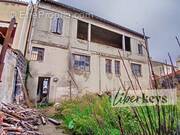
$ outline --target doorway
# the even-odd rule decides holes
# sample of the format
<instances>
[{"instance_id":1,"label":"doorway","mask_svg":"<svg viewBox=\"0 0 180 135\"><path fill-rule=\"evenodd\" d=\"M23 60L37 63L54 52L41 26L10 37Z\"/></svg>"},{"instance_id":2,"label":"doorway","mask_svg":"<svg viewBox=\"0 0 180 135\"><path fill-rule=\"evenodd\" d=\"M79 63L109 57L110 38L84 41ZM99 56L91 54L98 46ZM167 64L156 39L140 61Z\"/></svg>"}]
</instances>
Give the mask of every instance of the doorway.
<instances>
[{"instance_id":1,"label":"doorway","mask_svg":"<svg viewBox=\"0 0 180 135\"><path fill-rule=\"evenodd\" d=\"M37 97L37 103L48 103L49 96L50 82L50 77L40 77L38 78L38 82Z\"/></svg>"}]
</instances>

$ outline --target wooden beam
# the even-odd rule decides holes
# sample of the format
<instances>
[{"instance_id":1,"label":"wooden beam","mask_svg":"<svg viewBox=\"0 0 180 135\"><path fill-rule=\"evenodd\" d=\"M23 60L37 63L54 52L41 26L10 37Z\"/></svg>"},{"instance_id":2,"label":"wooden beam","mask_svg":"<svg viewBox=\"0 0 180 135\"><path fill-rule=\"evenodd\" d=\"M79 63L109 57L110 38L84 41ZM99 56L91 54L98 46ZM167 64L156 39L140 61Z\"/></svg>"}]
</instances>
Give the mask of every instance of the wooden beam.
<instances>
[{"instance_id":1,"label":"wooden beam","mask_svg":"<svg viewBox=\"0 0 180 135\"><path fill-rule=\"evenodd\" d=\"M12 18L8 29L6 34L2 49L0 55L0 81L1 83L1 79L4 66L4 61L7 50L10 46L11 36L14 29L14 26L16 22L16 19L14 18Z\"/></svg>"}]
</instances>

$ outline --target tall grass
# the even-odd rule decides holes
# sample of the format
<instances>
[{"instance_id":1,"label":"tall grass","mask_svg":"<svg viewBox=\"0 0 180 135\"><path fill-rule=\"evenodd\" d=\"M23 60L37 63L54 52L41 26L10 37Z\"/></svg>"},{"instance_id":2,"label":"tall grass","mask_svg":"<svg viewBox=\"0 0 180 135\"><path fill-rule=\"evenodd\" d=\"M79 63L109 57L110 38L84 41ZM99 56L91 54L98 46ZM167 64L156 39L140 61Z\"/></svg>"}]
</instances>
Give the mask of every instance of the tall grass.
<instances>
[{"instance_id":1,"label":"tall grass","mask_svg":"<svg viewBox=\"0 0 180 135\"><path fill-rule=\"evenodd\" d=\"M106 96L99 97L94 95L86 95L81 98L72 100L64 101L60 106L58 113L53 117L59 119L63 119L64 123L64 127L73 134L98 135L153 135L159 134L166 135L176 135L180 134L179 127L180 126L178 120L178 114L180 114L179 106L159 106L160 114L158 115L156 106L137 107L131 108L125 107L127 108L112 108L111 106L110 97ZM159 122L160 119L160 124Z\"/></svg>"}]
</instances>

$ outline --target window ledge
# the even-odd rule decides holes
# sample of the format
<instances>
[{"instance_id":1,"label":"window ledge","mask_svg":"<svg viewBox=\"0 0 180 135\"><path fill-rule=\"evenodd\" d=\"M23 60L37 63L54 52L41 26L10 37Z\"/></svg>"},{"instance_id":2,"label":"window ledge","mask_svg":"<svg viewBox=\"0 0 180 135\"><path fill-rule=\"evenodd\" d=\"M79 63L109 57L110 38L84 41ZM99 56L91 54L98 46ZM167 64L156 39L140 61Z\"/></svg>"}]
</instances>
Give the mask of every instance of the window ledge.
<instances>
[{"instance_id":1,"label":"window ledge","mask_svg":"<svg viewBox=\"0 0 180 135\"><path fill-rule=\"evenodd\" d=\"M127 53L131 53L132 55L132 51L129 51L123 50Z\"/></svg>"},{"instance_id":2,"label":"window ledge","mask_svg":"<svg viewBox=\"0 0 180 135\"><path fill-rule=\"evenodd\" d=\"M31 60L29 61L34 62L43 63L44 61L43 60L41 61L35 60Z\"/></svg>"},{"instance_id":3,"label":"window ledge","mask_svg":"<svg viewBox=\"0 0 180 135\"><path fill-rule=\"evenodd\" d=\"M120 77L121 76L120 72L119 74L115 74L116 77Z\"/></svg>"},{"instance_id":4,"label":"window ledge","mask_svg":"<svg viewBox=\"0 0 180 135\"><path fill-rule=\"evenodd\" d=\"M145 57L145 54L141 54L137 53L136 55L140 56Z\"/></svg>"},{"instance_id":5,"label":"window ledge","mask_svg":"<svg viewBox=\"0 0 180 135\"><path fill-rule=\"evenodd\" d=\"M62 32L61 34L59 33L53 32L46 30L38 30L36 31L40 32L50 35L55 35L60 37L64 37Z\"/></svg>"},{"instance_id":6,"label":"window ledge","mask_svg":"<svg viewBox=\"0 0 180 135\"><path fill-rule=\"evenodd\" d=\"M106 72L106 74L108 74L112 75L114 73L110 73Z\"/></svg>"},{"instance_id":7,"label":"window ledge","mask_svg":"<svg viewBox=\"0 0 180 135\"><path fill-rule=\"evenodd\" d=\"M77 37L77 41L81 43L88 43L88 41L87 40L79 39Z\"/></svg>"},{"instance_id":8,"label":"window ledge","mask_svg":"<svg viewBox=\"0 0 180 135\"><path fill-rule=\"evenodd\" d=\"M90 71L79 70L77 69L73 69L73 71L77 74L90 74Z\"/></svg>"},{"instance_id":9,"label":"window ledge","mask_svg":"<svg viewBox=\"0 0 180 135\"><path fill-rule=\"evenodd\" d=\"M50 33L55 34L61 36L62 36L62 33L52 32Z\"/></svg>"},{"instance_id":10,"label":"window ledge","mask_svg":"<svg viewBox=\"0 0 180 135\"><path fill-rule=\"evenodd\" d=\"M140 75L139 76L131 74L134 76L138 78L142 78L144 76Z\"/></svg>"},{"instance_id":11,"label":"window ledge","mask_svg":"<svg viewBox=\"0 0 180 135\"><path fill-rule=\"evenodd\" d=\"M113 75L112 73L106 73L106 75L108 79L112 79Z\"/></svg>"}]
</instances>

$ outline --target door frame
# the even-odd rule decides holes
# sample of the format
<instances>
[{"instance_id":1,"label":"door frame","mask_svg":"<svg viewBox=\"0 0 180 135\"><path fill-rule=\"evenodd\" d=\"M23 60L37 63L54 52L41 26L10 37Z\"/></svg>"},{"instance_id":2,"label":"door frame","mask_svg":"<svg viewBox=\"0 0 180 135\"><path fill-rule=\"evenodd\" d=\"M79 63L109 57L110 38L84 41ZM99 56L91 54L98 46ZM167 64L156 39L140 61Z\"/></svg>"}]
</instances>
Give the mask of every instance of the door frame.
<instances>
[{"instance_id":1,"label":"door frame","mask_svg":"<svg viewBox=\"0 0 180 135\"><path fill-rule=\"evenodd\" d=\"M39 96L40 102L42 102L42 99L40 98L44 98L41 96L43 96L42 89L43 85L43 81L46 79L48 79L48 84L47 97L46 95L47 99L47 102L49 102L49 97L50 89L50 85L51 77L41 76L39 76L38 79L37 89L36 96L37 97ZM37 100L36 102L38 102ZM37 98L36 98L36 99L37 99Z\"/></svg>"}]
</instances>

